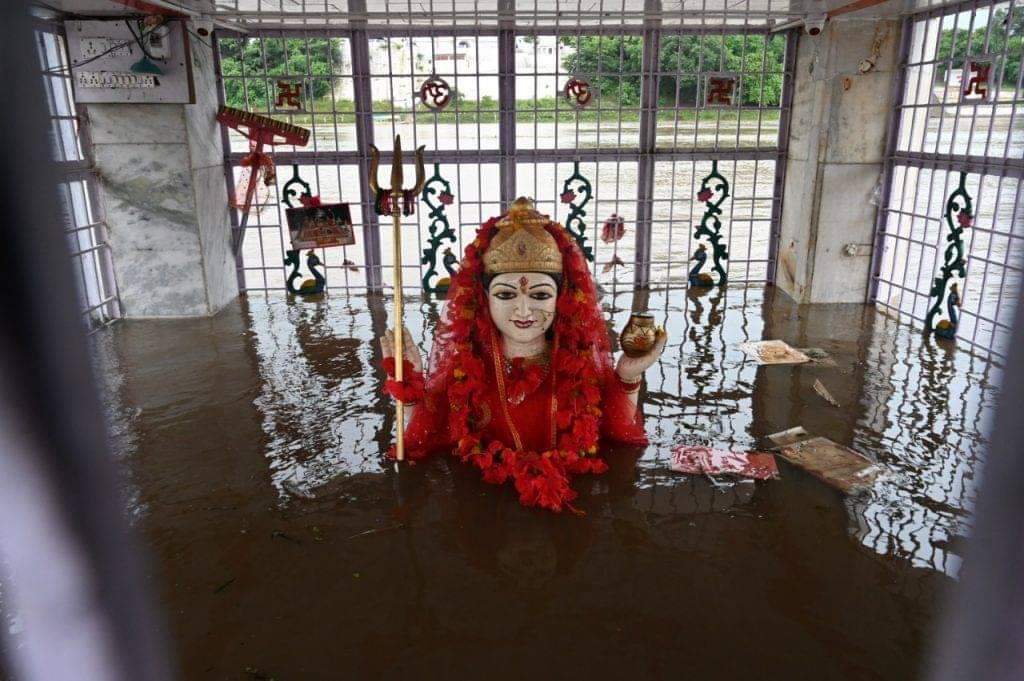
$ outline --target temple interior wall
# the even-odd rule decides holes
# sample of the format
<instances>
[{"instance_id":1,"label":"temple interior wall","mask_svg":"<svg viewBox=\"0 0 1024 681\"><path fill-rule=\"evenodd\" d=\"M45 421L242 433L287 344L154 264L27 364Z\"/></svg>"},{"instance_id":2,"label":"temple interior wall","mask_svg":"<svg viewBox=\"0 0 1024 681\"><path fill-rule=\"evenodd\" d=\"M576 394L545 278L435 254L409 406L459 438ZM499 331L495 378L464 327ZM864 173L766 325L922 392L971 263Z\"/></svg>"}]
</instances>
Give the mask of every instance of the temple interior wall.
<instances>
[{"instance_id":1,"label":"temple interior wall","mask_svg":"<svg viewBox=\"0 0 1024 681\"><path fill-rule=\"evenodd\" d=\"M89 124L117 279L126 318L200 316L215 314L238 295L235 259L230 246L231 225L227 199L221 133L215 119L218 103L213 57L210 45L194 38L190 42L196 98L196 104L92 104L84 107Z\"/></svg>"},{"instance_id":2,"label":"temple interior wall","mask_svg":"<svg viewBox=\"0 0 1024 681\"><path fill-rule=\"evenodd\" d=\"M818 36L800 35L782 215L777 286L799 303L857 303L867 300L873 236L881 195L882 173L889 117L893 102L893 83L899 40L899 21L852 20L830 22ZM858 67L865 58L872 58L875 49L874 67L864 74Z\"/></svg>"}]
</instances>

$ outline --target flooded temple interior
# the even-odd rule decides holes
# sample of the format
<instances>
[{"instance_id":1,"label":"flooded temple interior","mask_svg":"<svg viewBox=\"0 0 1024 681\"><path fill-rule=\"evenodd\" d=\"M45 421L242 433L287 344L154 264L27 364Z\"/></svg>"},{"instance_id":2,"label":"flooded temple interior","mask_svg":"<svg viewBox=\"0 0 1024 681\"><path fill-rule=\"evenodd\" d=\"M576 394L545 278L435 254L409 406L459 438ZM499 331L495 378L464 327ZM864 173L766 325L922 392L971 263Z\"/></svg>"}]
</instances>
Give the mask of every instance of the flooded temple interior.
<instances>
[{"instance_id":1,"label":"flooded temple interior","mask_svg":"<svg viewBox=\"0 0 1024 681\"><path fill-rule=\"evenodd\" d=\"M379 392L372 343L386 319L385 299L337 295L315 306L277 298L249 297L209 319L117 324L99 345L116 454L123 463L130 514L153 554L151 584L165 608L185 678L229 678L247 668L329 679L337 668L357 669L369 676L472 676L485 664L496 678L524 678L545 658L544 676L622 676L641 668L657 678L684 667L697 678L784 678L812 667L822 679L917 678L940 597L958 574L999 369L966 353L930 346L913 329L860 305L798 306L769 288L731 288L706 295L652 292L648 305L665 317L671 341L642 395L650 446L609 450L610 472L578 482L580 518L521 508L513 491L486 484L457 460L441 457L396 473L380 452L389 444L393 411ZM669 470L670 445L724 441L737 450L769 447L765 436L796 423L855 448L888 468L890 476L864 495L851 499L792 466L775 482L718 482ZM739 343L764 336L827 351L836 366L757 366L735 348ZM427 339L438 302L409 305L410 330ZM605 299L610 319L622 325L633 293ZM818 377L843 407L832 408L810 389Z\"/></svg>"},{"instance_id":2,"label":"flooded temple interior","mask_svg":"<svg viewBox=\"0 0 1024 681\"><path fill-rule=\"evenodd\" d=\"M44 654L60 608L38 616L23 583L50 543L13 544L17 531L0 532L0 679L237 680L626 678L885 680L1020 677L952 675L934 662L949 607L974 553L975 512L1021 325L1014 326L1024 262L1024 7L1015 0L739 0L431 0L52 0L17 4L38 59L62 212L59 230L79 318L68 341L84 346L106 444L93 465L112 472L114 560L96 561L95 589L100 630L106 601L148 604L97 638L109 661L77 633L63 655ZM600 441L607 472L570 478L575 498L558 512L525 504L518 484L491 484L457 455L398 461L389 455L399 424L379 341L401 319L424 359L430 354L482 223L505 213L519 195L561 225L590 278L615 356L637 314L651 314L668 342L644 374L636 398L647 445ZM693 448L776 454L777 478L680 471L677 452ZM872 478L844 487L854 474L816 469L787 454L777 434L799 427L870 467ZM804 361L774 364L748 349L762 341L782 341ZM16 479L0 484L0 510L16 525ZM159 654L125 643L126 624L152 633ZM57 488L84 504L67 469ZM91 601L84 596L65 618L76 623Z\"/></svg>"}]
</instances>

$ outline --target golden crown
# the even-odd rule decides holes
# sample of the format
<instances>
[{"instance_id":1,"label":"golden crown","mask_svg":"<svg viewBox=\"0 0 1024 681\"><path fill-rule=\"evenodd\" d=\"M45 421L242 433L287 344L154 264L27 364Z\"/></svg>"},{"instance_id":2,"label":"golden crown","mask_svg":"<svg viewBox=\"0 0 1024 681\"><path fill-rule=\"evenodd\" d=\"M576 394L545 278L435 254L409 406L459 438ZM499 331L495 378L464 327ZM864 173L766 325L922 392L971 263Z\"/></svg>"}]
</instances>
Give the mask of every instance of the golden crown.
<instances>
[{"instance_id":1,"label":"golden crown","mask_svg":"<svg viewBox=\"0 0 1024 681\"><path fill-rule=\"evenodd\" d=\"M551 222L549 217L541 214L534 208L533 200L521 196L510 205L507 213L499 219L496 226L498 230L484 256L484 269L487 274L499 274L511 272L528 272L561 273L563 268L562 259L556 240L544 227Z\"/></svg>"}]
</instances>

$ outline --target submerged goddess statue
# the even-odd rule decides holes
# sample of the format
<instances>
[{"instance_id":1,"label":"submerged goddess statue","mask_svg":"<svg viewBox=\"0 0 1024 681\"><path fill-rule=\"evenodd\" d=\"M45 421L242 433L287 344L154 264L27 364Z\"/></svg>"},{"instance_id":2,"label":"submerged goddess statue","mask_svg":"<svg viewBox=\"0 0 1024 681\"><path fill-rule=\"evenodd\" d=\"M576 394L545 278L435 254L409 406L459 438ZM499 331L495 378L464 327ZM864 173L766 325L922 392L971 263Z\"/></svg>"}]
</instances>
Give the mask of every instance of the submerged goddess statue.
<instances>
[{"instance_id":1,"label":"submerged goddess statue","mask_svg":"<svg viewBox=\"0 0 1024 681\"><path fill-rule=\"evenodd\" d=\"M608 467L598 453L599 439L637 445L647 444L636 400L645 370L656 362L665 347L666 335L661 331L651 351L640 357L621 356L613 369L609 338L588 265L573 237L560 225L537 212L529 199L519 198L503 216L485 222L468 248L451 285L443 317L436 333L426 377L417 348L406 330L404 335L405 381L387 381L386 392L413 406L405 432L406 455L414 460L445 449L481 469L484 480L498 485L512 479L524 505L560 511L576 496L569 483L572 474L604 472ZM394 377L394 337L389 331L381 341L385 369Z\"/></svg>"}]
</instances>

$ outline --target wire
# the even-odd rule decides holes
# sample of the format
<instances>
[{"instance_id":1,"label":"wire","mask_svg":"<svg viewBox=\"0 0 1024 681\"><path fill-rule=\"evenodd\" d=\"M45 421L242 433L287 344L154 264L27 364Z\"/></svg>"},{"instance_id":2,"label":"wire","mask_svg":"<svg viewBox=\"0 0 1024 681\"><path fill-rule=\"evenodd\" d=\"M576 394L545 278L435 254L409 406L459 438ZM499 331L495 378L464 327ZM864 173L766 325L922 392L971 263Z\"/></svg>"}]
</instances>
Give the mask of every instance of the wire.
<instances>
[{"instance_id":1,"label":"wire","mask_svg":"<svg viewBox=\"0 0 1024 681\"><path fill-rule=\"evenodd\" d=\"M141 39L149 35L149 33L163 25L162 23L142 32L140 36L136 35L129 24L129 29L132 33L134 39L114 44L106 50L85 60L79 62L69 63L67 67L62 66L57 68L42 72L42 75L65 75L68 70L86 65L95 61L118 49L129 45L134 41L141 43ZM145 49L142 53L145 54Z\"/></svg>"},{"instance_id":2,"label":"wire","mask_svg":"<svg viewBox=\"0 0 1024 681\"><path fill-rule=\"evenodd\" d=\"M125 24L135 40L144 56L148 59L162 61L166 61L166 59L159 59L148 53L142 41L143 33L140 29L140 35L137 35L129 20L125 19ZM152 27L152 31L161 26L163 22Z\"/></svg>"}]
</instances>

